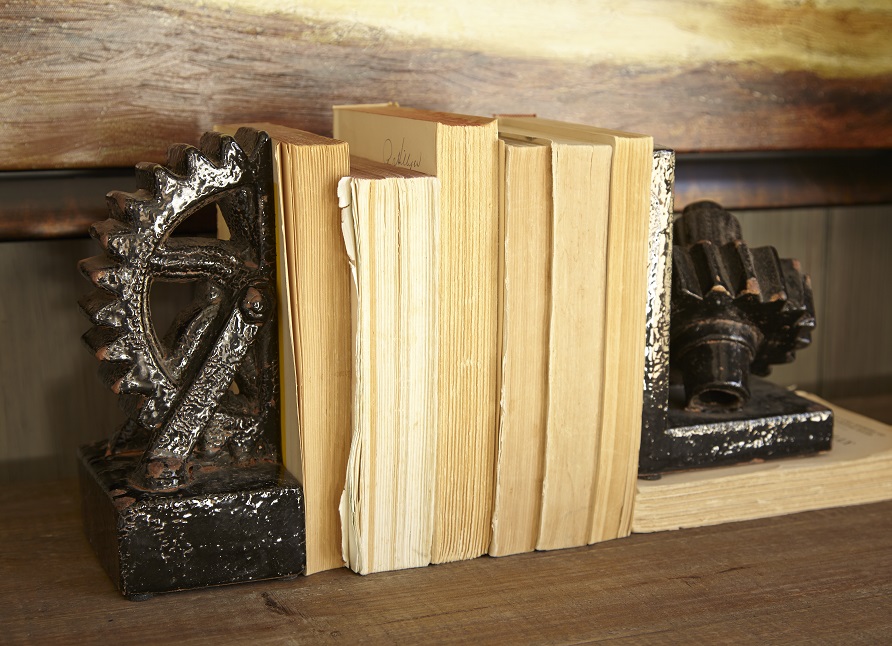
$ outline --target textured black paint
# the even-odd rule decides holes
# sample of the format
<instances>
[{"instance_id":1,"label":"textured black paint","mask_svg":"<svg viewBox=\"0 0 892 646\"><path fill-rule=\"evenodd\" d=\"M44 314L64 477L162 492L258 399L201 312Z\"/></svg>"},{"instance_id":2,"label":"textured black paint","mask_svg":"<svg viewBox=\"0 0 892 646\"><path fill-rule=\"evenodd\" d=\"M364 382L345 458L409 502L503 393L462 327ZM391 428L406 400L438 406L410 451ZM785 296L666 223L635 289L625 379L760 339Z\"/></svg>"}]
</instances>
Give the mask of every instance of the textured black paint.
<instances>
[{"instance_id":1,"label":"textured black paint","mask_svg":"<svg viewBox=\"0 0 892 646\"><path fill-rule=\"evenodd\" d=\"M147 492L129 485L128 474L138 463L138 456L106 456L107 442L80 448L81 487L87 536L97 553L103 566L123 594L129 598L190 588L283 577L302 573L305 565L305 546L302 490L295 479L279 464L263 462L232 468L199 470L188 487L165 493Z\"/></svg>"},{"instance_id":2,"label":"textured black paint","mask_svg":"<svg viewBox=\"0 0 892 646\"><path fill-rule=\"evenodd\" d=\"M80 262L81 272L99 288L80 302L94 325L83 338L100 362L100 375L117 395L128 418L111 440L81 449L81 479L87 533L108 572L124 594L131 598L186 588L301 574L305 563L302 488L279 464L279 369L275 292L276 276L276 234L271 143L267 134L243 128L233 138L208 132L198 147L176 146L171 149L167 165L139 164L136 193L109 193L110 218L90 228L106 253ZM178 314L166 334L154 329L149 298L153 281L159 280L195 282L195 302ZM172 236L175 229L190 216L209 207L219 209L232 235L229 240Z\"/></svg>"},{"instance_id":3,"label":"textured black paint","mask_svg":"<svg viewBox=\"0 0 892 646\"><path fill-rule=\"evenodd\" d=\"M750 461L811 454L831 449L833 422L832 410L761 379L752 378L750 385L751 397L743 407L735 410L700 412L686 410L683 387L679 385L670 386L669 424L666 432L651 439L639 462L639 475L644 476L677 470L735 464Z\"/></svg>"},{"instance_id":4,"label":"textured black paint","mask_svg":"<svg viewBox=\"0 0 892 646\"><path fill-rule=\"evenodd\" d=\"M795 260L779 258L773 246L750 249L742 239L740 225L734 216L713 202L698 202L687 207L674 226L669 360L670 368L670 390L667 426L662 429L645 423L639 456L639 474L646 476L673 470L722 465L829 450L832 436L832 415L829 410L771 384L751 378L750 374L767 375L771 364L793 361L796 350L808 347L815 321L810 282Z\"/></svg>"}]
</instances>

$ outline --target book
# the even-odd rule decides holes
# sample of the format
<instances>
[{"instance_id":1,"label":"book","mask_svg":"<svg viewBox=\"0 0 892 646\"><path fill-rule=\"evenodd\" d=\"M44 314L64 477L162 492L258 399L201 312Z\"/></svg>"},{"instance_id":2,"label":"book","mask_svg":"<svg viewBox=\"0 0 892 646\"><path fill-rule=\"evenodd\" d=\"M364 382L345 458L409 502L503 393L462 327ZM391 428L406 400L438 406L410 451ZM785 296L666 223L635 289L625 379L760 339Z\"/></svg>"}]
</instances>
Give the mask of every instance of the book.
<instances>
[{"instance_id":1,"label":"book","mask_svg":"<svg viewBox=\"0 0 892 646\"><path fill-rule=\"evenodd\" d=\"M554 549L587 544L593 512L591 495L594 485L603 374L607 239L611 148L607 145L553 137L541 137L530 140L543 143L547 152L550 172L546 176L550 234L546 260L550 264L546 314L547 318L544 435L539 525L535 545L536 549ZM510 457L515 448L502 438L499 446L506 447L499 460ZM507 136L521 136L509 126L500 122L500 131ZM501 427L506 434L511 433L510 416ZM505 339L506 352L511 350L514 340L510 336ZM515 352L530 353L527 348L518 348Z\"/></svg>"},{"instance_id":2,"label":"book","mask_svg":"<svg viewBox=\"0 0 892 646\"><path fill-rule=\"evenodd\" d=\"M473 558L486 552L490 541L493 492L499 362L499 243L496 178L498 161L496 120L420 110L390 105L336 106L334 112L334 137L348 142L353 154L432 175L440 178L440 258L438 282L439 338L437 453L432 561L436 563Z\"/></svg>"},{"instance_id":3,"label":"book","mask_svg":"<svg viewBox=\"0 0 892 646\"><path fill-rule=\"evenodd\" d=\"M576 451L583 455L591 448L592 482L568 480L569 487L554 490L557 508L580 509L578 498L588 501L586 531L579 536L579 517L569 526L564 519L555 526L546 524L548 475L546 466L541 527L553 535L541 537L540 549L596 542L626 535L630 532L642 419L645 328L646 316L645 309L648 263L648 235L653 157L653 141L649 136L526 117L500 117L500 131L511 136L547 139L553 143L603 146L609 150L607 225L606 247L600 259L601 265L606 260L602 321L591 320L590 326L603 325L602 331L592 331L591 336L599 337L602 349L597 361L601 369L575 370L574 376L597 374L600 384L590 386L596 389L595 402L577 403L581 412L588 406L588 444L579 446ZM570 425L557 423L547 433L546 455ZM559 318L557 307L553 302L551 339L560 338L553 327ZM552 377L562 366L549 364L550 389ZM561 408L549 391L549 409ZM572 464L583 472L583 461L576 455ZM557 270L553 268L552 295L554 299ZM586 414L579 412L576 420L582 424ZM572 535L562 535L566 528ZM581 338L573 332L576 342Z\"/></svg>"},{"instance_id":4,"label":"book","mask_svg":"<svg viewBox=\"0 0 892 646\"><path fill-rule=\"evenodd\" d=\"M832 507L871 503L892 499L892 426L865 417L806 393L796 393L830 407L834 416L833 450L821 454L709 469L700 469L666 474L657 480L640 480L637 485L633 526L633 532L652 532L754 519Z\"/></svg>"},{"instance_id":5,"label":"book","mask_svg":"<svg viewBox=\"0 0 892 646\"><path fill-rule=\"evenodd\" d=\"M352 439L340 508L344 559L349 567L360 574L429 565L431 556L436 458L438 342L437 289L439 214L439 179L420 173L352 157L350 176L341 179L338 190L342 213L342 227L353 280L354 379Z\"/></svg>"},{"instance_id":6,"label":"book","mask_svg":"<svg viewBox=\"0 0 892 646\"><path fill-rule=\"evenodd\" d=\"M302 482L305 500L306 574L343 566L338 506L344 484L351 433L352 375L350 271L341 233L341 218L336 185L350 170L347 143L267 122L216 127L222 132L232 132L243 125L268 132L273 142L278 234L278 299L281 365L280 383L284 465Z\"/></svg>"},{"instance_id":7,"label":"book","mask_svg":"<svg viewBox=\"0 0 892 646\"><path fill-rule=\"evenodd\" d=\"M548 342L551 300L551 149L547 144L500 138L499 149L501 187L499 202L500 224L503 242L501 385L495 486L490 555L501 556L534 550L538 539L544 464L548 382Z\"/></svg>"}]
</instances>

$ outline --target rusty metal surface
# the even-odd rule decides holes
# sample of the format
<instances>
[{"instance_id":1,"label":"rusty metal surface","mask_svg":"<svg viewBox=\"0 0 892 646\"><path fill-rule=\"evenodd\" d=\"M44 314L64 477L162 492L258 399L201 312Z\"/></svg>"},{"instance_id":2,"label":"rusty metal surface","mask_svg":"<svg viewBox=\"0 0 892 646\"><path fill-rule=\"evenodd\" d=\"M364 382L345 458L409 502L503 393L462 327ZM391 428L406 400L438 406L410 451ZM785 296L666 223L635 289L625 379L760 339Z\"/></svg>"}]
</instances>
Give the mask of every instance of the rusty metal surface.
<instances>
[{"instance_id":1,"label":"rusty metal surface","mask_svg":"<svg viewBox=\"0 0 892 646\"><path fill-rule=\"evenodd\" d=\"M117 396L130 421L111 443L110 453L145 450L143 468L133 475L135 483L153 490L186 486L190 461L240 461L253 457L276 459L278 407L275 387L278 359L274 319L275 234L272 214L271 153L266 135L242 134L244 149L232 138L209 132L198 147L172 147L168 167L141 163L137 168L138 190L133 193L111 192L108 197L110 218L91 227L91 233L106 253L80 262L81 272L99 288L79 302L94 325L83 338L101 363L100 375ZM154 280L195 282L197 295L193 305L180 313L165 333L154 330L149 297ZM232 234L231 241L170 236L180 223L210 203L217 204Z\"/></svg>"},{"instance_id":2,"label":"rusty metal surface","mask_svg":"<svg viewBox=\"0 0 892 646\"><path fill-rule=\"evenodd\" d=\"M648 444L648 451L642 454L639 466L639 475L644 477L677 470L737 464L752 461L813 454L831 449L833 422L832 410L759 378L753 378L750 385L752 395L741 408L720 411L698 412L685 409L683 385L671 386L667 428L664 433L653 436Z\"/></svg>"},{"instance_id":3,"label":"rusty metal surface","mask_svg":"<svg viewBox=\"0 0 892 646\"><path fill-rule=\"evenodd\" d=\"M816 323L810 282L796 260L780 259L774 247L749 248L742 238L741 226L734 216L715 203L706 201L689 205L674 226L669 364L671 388L665 428L645 424L639 457L639 473L644 476L674 470L812 453L831 448L832 412L766 382L754 382L749 375L768 375L771 365L793 361L796 351L808 346Z\"/></svg>"},{"instance_id":4,"label":"rusty metal surface","mask_svg":"<svg viewBox=\"0 0 892 646\"><path fill-rule=\"evenodd\" d=\"M123 594L134 601L154 594L177 590L286 576L300 573L304 567L305 544L302 491L297 481L279 464L261 461L235 468L205 468L195 475L189 487L169 492L149 492L133 487L129 481L129 472L139 463L138 455L107 456L103 442L80 449L80 487L87 534L104 568Z\"/></svg>"},{"instance_id":5,"label":"rusty metal surface","mask_svg":"<svg viewBox=\"0 0 892 646\"><path fill-rule=\"evenodd\" d=\"M647 285L642 432L643 437L660 433L666 428L669 381L669 348L673 202L675 165L675 152L669 149L655 147L653 157L648 248L649 259Z\"/></svg>"},{"instance_id":6,"label":"rusty metal surface","mask_svg":"<svg viewBox=\"0 0 892 646\"><path fill-rule=\"evenodd\" d=\"M809 346L815 323L814 305L809 277L801 272L798 260L780 259L774 247L751 248L743 241L739 223L733 215L713 202L698 202L686 208L674 226L671 350L672 368L683 376L688 409L693 410L740 408L749 397L748 376L750 372L762 376L769 374L771 364L793 362L796 350Z\"/></svg>"},{"instance_id":7,"label":"rusty metal surface","mask_svg":"<svg viewBox=\"0 0 892 646\"><path fill-rule=\"evenodd\" d=\"M182 145L171 148L167 165L138 164L136 193L108 193L109 218L90 227L105 254L81 261L79 270L98 288L79 302L93 324L83 339L100 362L100 376L118 397L127 419L110 440L81 450L82 481L88 534L112 577L126 595L296 574L304 568L303 501L299 484L285 475L280 464L278 350L275 295L276 247L271 141L265 133L243 128L234 138L207 132L197 148ZM155 330L149 294L156 280L194 283L195 300L175 317L168 331ZM182 222L215 206L230 229L230 240L172 236ZM283 548L294 553L286 559L271 556Z\"/></svg>"}]
</instances>

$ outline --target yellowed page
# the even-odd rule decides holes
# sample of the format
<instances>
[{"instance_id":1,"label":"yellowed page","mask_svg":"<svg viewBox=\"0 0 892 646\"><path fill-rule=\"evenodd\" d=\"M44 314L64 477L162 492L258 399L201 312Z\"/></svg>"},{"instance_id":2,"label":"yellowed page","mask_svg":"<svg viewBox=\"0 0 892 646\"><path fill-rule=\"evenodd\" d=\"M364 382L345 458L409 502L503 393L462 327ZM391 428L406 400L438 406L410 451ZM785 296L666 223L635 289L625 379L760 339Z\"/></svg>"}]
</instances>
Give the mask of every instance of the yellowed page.
<instances>
[{"instance_id":1,"label":"yellowed page","mask_svg":"<svg viewBox=\"0 0 892 646\"><path fill-rule=\"evenodd\" d=\"M815 456L770 460L765 462L665 474L660 480L638 480L633 528L634 532L653 532L759 518L817 509L882 501L892 499L892 427L821 400L813 395L798 393L828 406L834 413L833 450Z\"/></svg>"},{"instance_id":2,"label":"yellowed page","mask_svg":"<svg viewBox=\"0 0 892 646\"><path fill-rule=\"evenodd\" d=\"M350 109L355 106L335 106L334 111L333 131L336 139L349 142L351 154L372 160L432 175L437 175L437 132L438 126L436 122L409 119Z\"/></svg>"},{"instance_id":3,"label":"yellowed page","mask_svg":"<svg viewBox=\"0 0 892 646\"><path fill-rule=\"evenodd\" d=\"M499 250L496 177L497 171L497 131L494 119L385 106L341 106L334 109L335 136L349 142L353 151L377 161L385 159L396 165L432 173L440 177L440 267L437 285L439 296L439 368L437 442L438 467L432 561L441 562L477 557L488 549L490 539L498 393L498 296Z\"/></svg>"},{"instance_id":4,"label":"yellowed page","mask_svg":"<svg viewBox=\"0 0 892 646\"><path fill-rule=\"evenodd\" d=\"M587 544L591 512L591 499L601 421L602 365L604 350L603 324L605 317L605 295L608 189L611 151L609 147L552 143L553 193L553 237L546 449L538 549L554 549Z\"/></svg>"},{"instance_id":5,"label":"yellowed page","mask_svg":"<svg viewBox=\"0 0 892 646\"><path fill-rule=\"evenodd\" d=\"M503 233L502 356L500 409L496 485L492 522L493 534L489 552L493 557L535 550L538 537L545 447L550 306L551 240L551 152L548 145L500 141L502 177L500 204Z\"/></svg>"}]
</instances>

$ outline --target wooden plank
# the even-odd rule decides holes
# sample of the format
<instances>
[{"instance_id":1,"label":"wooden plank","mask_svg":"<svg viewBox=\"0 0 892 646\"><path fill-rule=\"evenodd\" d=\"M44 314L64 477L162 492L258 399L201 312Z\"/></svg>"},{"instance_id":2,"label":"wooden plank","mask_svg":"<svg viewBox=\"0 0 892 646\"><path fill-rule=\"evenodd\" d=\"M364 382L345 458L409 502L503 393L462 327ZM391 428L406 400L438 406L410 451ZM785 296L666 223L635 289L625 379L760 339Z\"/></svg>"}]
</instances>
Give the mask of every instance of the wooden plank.
<instances>
[{"instance_id":1,"label":"wooden plank","mask_svg":"<svg viewBox=\"0 0 892 646\"><path fill-rule=\"evenodd\" d=\"M678 154L675 205L677 211L695 200L710 199L729 209L774 209L794 207L837 206L892 203L892 184L887 180L892 174L892 151L828 151L772 153L730 153Z\"/></svg>"},{"instance_id":2,"label":"wooden plank","mask_svg":"<svg viewBox=\"0 0 892 646\"><path fill-rule=\"evenodd\" d=\"M32 240L54 238L83 237L87 235L91 224L108 218L108 210L104 197L110 190L135 191L135 174L133 168L56 171L35 171L0 173L0 240ZM206 210L190 217L176 229L180 233L214 233L216 224L215 213Z\"/></svg>"},{"instance_id":3,"label":"wooden plank","mask_svg":"<svg viewBox=\"0 0 892 646\"><path fill-rule=\"evenodd\" d=\"M268 582L164 595L138 605L121 598L98 564L81 532L77 493L71 480L9 487L0 492L0 543L5 557L0 561L0 614L4 619L4 639L12 643L88 643L143 644L147 642L206 643L213 641L275 643L467 643L472 635L474 643L578 643L598 640L639 643L652 641L761 643L794 640L851 643L880 643L892 632L892 614L888 610L892 587L892 503L823 511L722 526L631 537L584 548L476 560L361 577L342 569L284 582Z\"/></svg>"},{"instance_id":4,"label":"wooden plank","mask_svg":"<svg viewBox=\"0 0 892 646\"><path fill-rule=\"evenodd\" d=\"M827 281L832 279L827 270L826 249L829 214L827 209L797 209L793 210L764 210L735 212L741 224L744 239L750 247L773 246L781 257L799 259L803 272L811 277L817 321L817 326L813 334L811 347L796 352L796 361L790 364L780 364L773 367L770 378L773 382L786 386L793 385L818 394L822 394L823 376L821 370L826 346L835 339L827 334L826 318L827 314L826 305Z\"/></svg>"},{"instance_id":5,"label":"wooden plank","mask_svg":"<svg viewBox=\"0 0 892 646\"><path fill-rule=\"evenodd\" d=\"M677 159L675 208L679 211L694 200L711 199L730 209L773 209L799 207L892 204L892 151L838 151L818 153L682 154ZM13 172L0 174L0 240L12 240L85 236L91 223L108 217L103 195L111 190L134 190L134 172L132 168ZM184 223L181 231L214 232L215 218L201 215ZM182 143L198 143L196 139Z\"/></svg>"},{"instance_id":6,"label":"wooden plank","mask_svg":"<svg viewBox=\"0 0 892 646\"><path fill-rule=\"evenodd\" d=\"M108 437L125 418L118 408L115 396L103 386L97 375L99 363L79 340L90 324L78 310L77 298L93 288L76 270L77 260L101 253L99 245L90 239L0 243L0 275L5 285L4 298L0 299L0 427L0 482L41 479L71 475L75 472L77 446ZM172 321L174 313L186 305L192 296L187 287L159 284L151 296L154 322Z\"/></svg>"},{"instance_id":7,"label":"wooden plank","mask_svg":"<svg viewBox=\"0 0 892 646\"><path fill-rule=\"evenodd\" d=\"M24 169L131 165L140 160L161 161L170 142L192 142L216 123L271 120L325 134L331 131L331 104L399 99L405 105L481 114L522 113L650 133L661 143L683 151L879 148L892 146L892 13L883 4L753 2L734 0L709 5L690 0L637 0L634 11L618 12L601 3L558 2L517 8L508 0L489 3L460 0L447 10L432 0L399 15L385 3L342 2L269 3L241 0L203 2L78 0L67 3L17 0L0 7L4 96L0 101L0 169Z\"/></svg>"},{"instance_id":8,"label":"wooden plank","mask_svg":"<svg viewBox=\"0 0 892 646\"><path fill-rule=\"evenodd\" d=\"M825 397L866 396L892 392L892 335L889 330L892 319L892 254L889 247L892 239L892 206L877 206L852 209L830 209L826 269L828 277L826 298L825 337L833 341L827 343L823 357L824 392Z\"/></svg>"}]
</instances>

